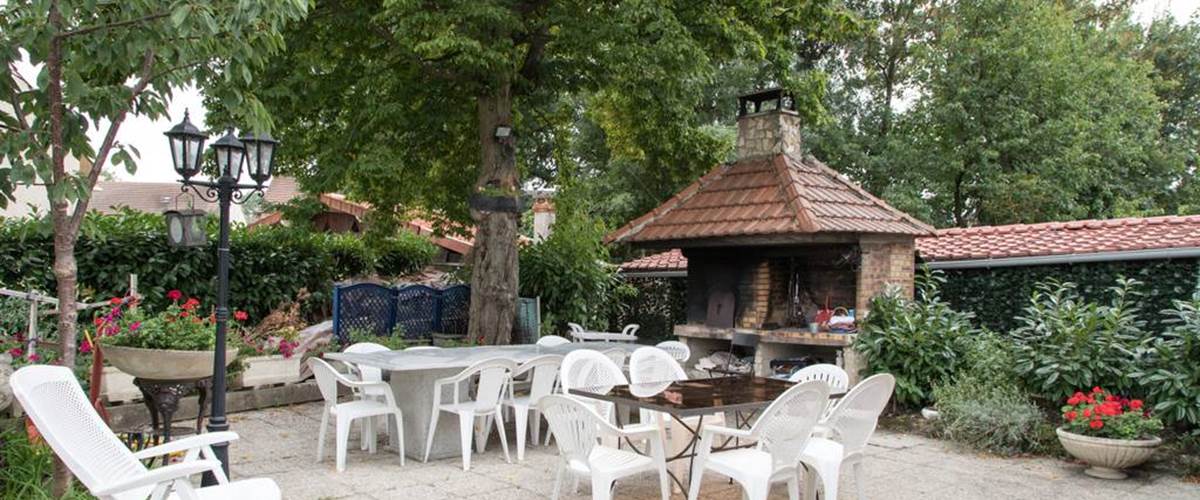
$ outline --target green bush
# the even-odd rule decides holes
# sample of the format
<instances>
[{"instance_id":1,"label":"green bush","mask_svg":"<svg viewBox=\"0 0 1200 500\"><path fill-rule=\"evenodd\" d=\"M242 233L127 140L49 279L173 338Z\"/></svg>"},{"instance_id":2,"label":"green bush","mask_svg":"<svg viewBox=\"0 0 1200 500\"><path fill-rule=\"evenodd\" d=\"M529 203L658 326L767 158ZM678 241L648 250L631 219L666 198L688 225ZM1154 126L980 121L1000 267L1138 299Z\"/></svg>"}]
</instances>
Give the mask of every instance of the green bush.
<instances>
[{"instance_id":1,"label":"green bush","mask_svg":"<svg viewBox=\"0 0 1200 500\"><path fill-rule=\"evenodd\" d=\"M686 323L686 300L687 280L683 278L669 278L623 277L624 283L635 289L637 293L623 295L624 299L613 311L608 322L609 329L615 331L627 324L634 323L641 326L637 333L642 342L654 343L674 338L674 325Z\"/></svg>"},{"instance_id":2,"label":"green bush","mask_svg":"<svg viewBox=\"0 0 1200 500\"><path fill-rule=\"evenodd\" d=\"M1054 442L1054 433L1041 410L1028 395L1011 382L992 382L989 376L979 377L972 374L963 374L949 384L934 389L934 397L940 416L936 426L945 438L985 451L1005 455L1043 451Z\"/></svg>"},{"instance_id":3,"label":"green bush","mask_svg":"<svg viewBox=\"0 0 1200 500\"><path fill-rule=\"evenodd\" d=\"M917 278L918 301L904 298L898 288L893 287L872 299L870 311L853 346L864 358L868 373L890 373L897 378L895 400L900 404L915 407L931 401L933 387L948 383L962 362L967 339L980 333L972 324L972 314L954 311L938 294L939 286L945 279L939 274L927 272Z\"/></svg>"},{"instance_id":4,"label":"green bush","mask_svg":"<svg viewBox=\"0 0 1200 500\"><path fill-rule=\"evenodd\" d=\"M76 249L82 300L92 301L125 294L128 288L128 274L139 276L139 290L149 306L160 309L167 305L167 290L178 289L207 303L215 303L215 273L216 221L208 220L209 245L197 248L175 248L166 243L164 218L154 214L126 211L116 215L89 214L85 219ZM305 311L326 310L332 282L370 274L376 260L371 251L353 236L324 234L280 226L249 229L234 227L231 237L230 303L246 310L252 319L261 319L278 306L295 299L302 288L311 292ZM52 233L44 220L7 220L0 225L0 287L54 291ZM415 235L396 237L397 243L386 242L388 267L409 270L428 264L435 252L432 242Z\"/></svg>"},{"instance_id":5,"label":"green bush","mask_svg":"<svg viewBox=\"0 0 1200 500\"><path fill-rule=\"evenodd\" d=\"M617 266L610 263L608 250L601 240L606 232L603 225L576 209L559 212L552 233L545 241L522 248L519 255L520 273L520 296L525 297L541 297L542 320L545 333L561 331L567 322L595 325L606 325L610 313L621 301L622 297L636 292L620 280Z\"/></svg>"},{"instance_id":6,"label":"green bush","mask_svg":"<svg viewBox=\"0 0 1200 500\"><path fill-rule=\"evenodd\" d=\"M1140 318L1138 280L1120 278L1116 285L1109 288L1111 298L1108 304L1090 302L1080 297L1074 284L1052 280L1038 285L1024 313L1019 319L1022 326L1013 331L1011 337L1014 344L1014 367L1026 388L1044 398L1059 401L1073 394L1078 388L1098 386L1115 389L1123 393L1132 393L1136 383L1129 375L1137 365L1137 360L1149 339L1144 329L1145 322Z\"/></svg>"},{"instance_id":7,"label":"green bush","mask_svg":"<svg viewBox=\"0 0 1200 500\"><path fill-rule=\"evenodd\" d=\"M395 236L387 238L371 238L368 246L374 255L376 273L385 276L397 276L411 273L419 270L433 260L436 254L436 247L430 243L427 238L405 231L400 231Z\"/></svg>"},{"instance_id":8,"label":"green bush","mask_svg":"<svg viewBox=\"0 0 1200 500\"><path fill-rule=\"evenodd\" d=\"M1153 410L1167 423L1188 425L1194 428L1200 428L1200 294L1188 301L1177 301L1173 308L1164 312L1170 326L1162 336L1154 340L1146 358L1130 376L1138 381L1148 400L1153 403Z\"/></svg>"}]
</instances>

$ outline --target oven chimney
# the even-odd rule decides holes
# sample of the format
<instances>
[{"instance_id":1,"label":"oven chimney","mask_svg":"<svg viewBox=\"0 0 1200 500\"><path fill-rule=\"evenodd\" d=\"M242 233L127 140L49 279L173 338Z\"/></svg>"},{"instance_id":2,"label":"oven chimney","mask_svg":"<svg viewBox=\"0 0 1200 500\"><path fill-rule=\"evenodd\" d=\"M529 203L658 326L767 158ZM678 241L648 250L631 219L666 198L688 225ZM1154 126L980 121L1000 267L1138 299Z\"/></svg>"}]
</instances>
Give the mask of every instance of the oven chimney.
<instances>
[{"instance_id":1,"label":"oven chimney","mask_svg":"<svg viewBox=\"0 0 1200 500\"><path fill-rule=\"evenodd\" d=\"M739 160L756 157L789 154L799 157L802 152L801 127L800 118L795 109L795 103L791 95L778 88L774 88L743 95L738 98L738 120L737 153Z\"/></svg>"}]
</instances>

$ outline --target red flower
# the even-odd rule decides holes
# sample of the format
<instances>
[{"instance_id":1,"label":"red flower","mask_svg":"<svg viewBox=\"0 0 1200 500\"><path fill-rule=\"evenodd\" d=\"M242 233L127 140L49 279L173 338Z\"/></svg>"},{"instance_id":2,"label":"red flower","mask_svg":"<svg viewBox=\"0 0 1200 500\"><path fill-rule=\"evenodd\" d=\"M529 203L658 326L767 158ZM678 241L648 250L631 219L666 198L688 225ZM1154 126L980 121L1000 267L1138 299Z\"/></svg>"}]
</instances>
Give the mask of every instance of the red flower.
<instances>
[{"instance_id":1,"label":"red flower","mask_svg":"<svg viewBox=\"0 0 1200 500\"><path fill-rule=\"evenodd\" d=\"M21 358L24 354L24 350L20 347L14 347L7 352L14 358Z\"/></svg>"},{"instance_id":2,"label":"red flower","mask_svg":"<svg viewBox=\"0 0 1200 500\"><path fill-rule=\"evenodd\" d=\"M1104 428L1104 422L1098 419L1094 419L1090 421L1089 426L1091 429L1098 430Z\"/></svg>"},{"instance_id":3,"label":"red flower","mask_svg":"<svg viewBox=\"0 0 1200 500\"><path fill-rule=\"evenodd\" d=\"M141 322L139 321L135 321L129 325L129 330L130 332L134 332L140 328Z\"/></svg>"},{"instance_id":4,"label":"red flower","mask_svg":"<svg viewBox=\"0 0 1200 500\"><path fill-rule=\"evenodd\" d=\"M183 295L181 291L176 289L171 289L173 290L168 291L166 295L169 300L173 301L178 301Z\"/></svg>"},{"instance_id":5,"label":"red flower","mask_svg":"<svg viewBox=\"0 0 1200 500\"><path fill-rule=\"evenodd\" d=\"M104 322L104 318L99 317L95 317L93 321L94 325L99 326L103 324Z\"/></svg>"},{"instance_id":6,"label":"red flower","mask_svg":"<svg viewBox=\"0 0 1200 500\"><path fill-rule=\"evenodd\" d=\"M186 310L193 310L200 305L200 301L194 298L189 298L181 307Z\"/></svg>"},{"instance_id":7,"label":"red flower","mask_svg":"<svg viewBox=\"0 0 1200 500\"><path fill-rule=\"evenodd\" d=\"M1103 389L1098 386L1094 386L1096 387L1093 387L1091 392L1094 393L1103 393Z\"/></svg>"},{"instance_id":8,"label":"red flower","mask_svg":"<svg viewBox=\"0 0 1200 500\"><path fill-rule=\"evenodd\" d=\"M1131 409L1135 410L1140 409L1142 408L1144 404L1142 400L1135 399L1130 401L1129 402L1128 404Z\"/></svg>"},{"instance_id":9,"label":"red flower","mask_svg":"<svg viewBox=\"0 0 1200 500\"><path fill-rule=\"evenodd\" d=\"M1086 419L1087 418L1092 416L1092 410L1089 408L1087 408L1083 410L1083 415Z\"/></svg>"},{"instance_id":10,"label":"red flower","mask_svg":"<svg viewBox=\"0 0 1200 500\"><path fill-rule=\"evenodd\" d=\"M39 354L35 353L31 353L27 358L29 362L37 362L41 360L41 358Z\"/></svg>"},{"instance_id":11,"label":"red flower","mask_svg":"<svg viewBox=\"0 0 1200 500\"><path fill-rule=\"evenodd\" d=\"M1072 421L1077 418L1077 412L1073 410L1069 411L1064 414L1064 418L1068 421Z\"/></svg>"},{"instance_id":12,"label":"red flower","mask_svg":"<svg viewBox=\"0 0 1200 500\"><path fill-rule=\"evenodd\" d=\"M110 304L116 306L114 305L119 305L122 303L122 299L118 297L111 297L109 301Z\"/></svg>"},{"instance_id":13,"label":"red flower","mask_svg":"<svg viewBox=\"0 0 1200 500\"><path fill-rule=\"evenodd\" d=\"M189 312L185 311L182 311L179 316L182 318L186 318L189 316Z\"/></svg>"},{"instance_id":14,"label":"red flower","mask_svg":"<svg viewBox=\"0 0 1200 500\"><path fill-rule=\"evenodd\" d=\"M248 318L248 314L247 312L238 310L240 311L235 311L234 316L235 320L240 321L246 321Z\"/></svg>"},{"instance_id":15,"label":"red flower","mask_svg":"<svg viewBox=\"0 0 1200 500\"><path fill-rule=\"evenodd\" d=\"M1067 404L1073 406L1078 404L1084 400L1081 394L1080 395L1072 396L1067 399Z\"/></svg>"},{"instance_id":16,"label":"red flower","mask_svg":"<svg viewBox=\"0 0 1200 500\"><path fill-rule=\"evenodd\" d=\"M93 348L91 342L86 339L84 339L81 343L79 350L79 352L84 353L91 353Z\"/></svg>"}]
</instances>

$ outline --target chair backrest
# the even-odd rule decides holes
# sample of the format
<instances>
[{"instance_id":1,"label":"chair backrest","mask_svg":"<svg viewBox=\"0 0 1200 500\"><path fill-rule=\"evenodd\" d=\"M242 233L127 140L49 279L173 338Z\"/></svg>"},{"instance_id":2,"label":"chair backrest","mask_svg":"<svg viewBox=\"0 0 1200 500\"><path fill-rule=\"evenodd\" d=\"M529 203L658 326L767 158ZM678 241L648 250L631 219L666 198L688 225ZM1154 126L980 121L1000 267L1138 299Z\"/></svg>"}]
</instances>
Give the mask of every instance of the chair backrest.
<instances>
[{"instance_id":1,"label":"chair backrest","mask_svg":"<svg viewBox=\"0 0 1200 500\"><path fill-rule=\"evenodd\" d=\"M466 368L454 377L461 380L478 377L475 393L475 400L480 406L489 407L497 405L503 395L511 376L517 368L516 363L510 359L502 358L490 358L478 362Z\"/></svg>"},{"instance_id":2,"label":"chair backrest","mask_svg":"<svg viewBox=\"0 0 1200 500\"><path fill-rule=\"evenodd\" d=\"M309 366L316 380L320 392L327 405L336 404L338 397L338 389L339 379L344 379L345 377L324 360L317 357L311 357L308 361Z\"/></svg>"},{"instance_id":3,"label":"chair backrest","mask_svg":"<svg viewBox=\"0 0 1200 500\"><path fill-rule=\"evenodd\" d=\"M547 335L539 338L536 344L543 347L552 347L570 343L571 341L567 338L555 335Z\"/></svg>"},{"instance_id":4,"label":"chair backrest","mask_svg":"<svg viewBox=\"0 0 1200 500\"><path fill-rule=\"evenodd\" d=\"M602 354L610 359L620 369L624 368L628 354L624 349L618 348L612 348L602 351Z\"/></svg>"},{"instance_id":5,"label":"chair backrest","mask_svg":"<svg viewBox=\"0 0 1200 500\"><path fill-rule=\"evenodd\" d=\"M390 349L380 344L371 342L360 342L347 347L343 352L350 353L369 353L385 351L390 351ZM359 373L362 381L382 381L382 369L376 367L360 364L356 364L354 367Z\"/></svg>"},{"instance_id":6,"label":"chair backrest","mask_svg":"<svg viewBox=\"0 0 1200 500\"><path fill-rule=\"evenodd\" d=\"M816 364L805 367L796 372L789 377L789 381L798 383L813 380L820 380L829 384L832 392L843 392L849 389L849 376L843 369L835 365L829 364Z\"/></svg>"},{"instance_id":7,"label":"chair backrest","mask_svg":"<svg viewBox=\"0 0 1200 500\"><path fill-rule=\"evenodd\" d=\"M403 350L406 351L416 351L421 350L442 349L438 346L414 346L412 347L408 347Z\"/></svg>"},{"instance_id":8,"label":"chair backrest","mask_svg":"<svg viewBox=\"0 0 1200 500\"><path fill-rule=\"evenodd\" d=\"M890 374L885 373L872 376L857 384L835 407L827 420L827 425L834 431L834 438L842 444L846 454L862 451L876 428L879 417L891 396L895 386L895 378Z\"/></svg>"},{"instance_id":9,"label":"chair backrest","mask_svg":"<svg viewBox=\"0 0 1200 500\"><path fill-rule=\"evenodd\" d=\"M567 324L570 330L573 332L581 333L586 331L583 326L577 323L568 322Z\"/></svg>"},{"instance_id":10,"label":"chair backrest","mask_svg":"<svg viewBox=\"0 0 1200 500\"><path fill-rule=\"evenodd\" d=\"M663 350L670 354L675 360L681 363L687 362L691 356L690 348L682 342L673 340L659 342L655 347Z\"/></svg>"},{"instance_id":11,"label":"chair backrest","mask_svg":"<svg viewBox=\"0 0 1200 500\"><path fill-rule=\"evenodd\" d=\"M34 365L21 368L10 377L10 384L17 399L44 438L76 477L93 491L146 472L146 468L113 433L96 412L83 392L73 373L68 368L48 365ZM113 496L116 498L145 498L149 493L149 487L143 492L134 491Z\"/></svg>"},{"instance_id":12,"label":"chair backrest","mask_svg":"<svg viewBox=\"0 0 1200 500\"><path fill-rule=\"evenodd\" d=\"M562 364L560 384L565 394L572 389L583 389L601 394L606 394L616 385L621 385L629 383L620 367L614 363L612 359L601 353L593 350L581 349L570 352L565 356Z\"/></svg>"},{"instance_id":13,"label":"chair backrest","mask_svg":"<svg viewBox=\"0 0 1200 500\"><path fill-rule=\"evenodd\" d=\"M646 346L635 350L630 358L629 380L633 384L639 384L657 382L668 382L687 379L687 374L671 354L659 348Z\"/></svg>"},{"instance_id":14,"label":"chair backrest","mask_svg":"<svg viewBox=\"0 0 1200 500\"><path fill-rule=\"evenodd\" d=\"M622 334L624 335L636 337L636 332L640 329L640 325L636 324L627 324L622 330Z\"/></svg>"},{"instance_id":15,"label":"chair backrest","mask_svg":"<svg viewBox=\"0 0 1200 500\"><path fill-rule=\"evenodd\" d=\"M593 408L569 396L559 395L550 395L542 399L539 404L539 410L548 421L550 430L556 441L561 457L573 468L579 470L590 470L588 459L595 447L603 429L607 429L609 425Z\"/></svg>"},{"instance_id":16,"label":"chair backrest","mask_svg":"<svg viewBox=\"0 0 1200 500\"><path fill-rule=\"evenodd\" d=\"M564 358L560 355L542 355L529 360L519 365L513 373L513 378L518 377L526 373L530 373L530 405L536 405L541 398L552 393Z\"/></svg>"},{"instance_id":17,"label":"chair backrest","mask_svg":"<svg viewBox=\"0 0 1200 500\"><path fill-rule=\"evenodd\" d=\"M809 381L793 386L775 400L763 413L751 429L752 436L757 439L761 448L770 453L775 469L796 466L813 430L827 404L830 391L828 384L822 381Z\"/></svg>"}]
</instances>

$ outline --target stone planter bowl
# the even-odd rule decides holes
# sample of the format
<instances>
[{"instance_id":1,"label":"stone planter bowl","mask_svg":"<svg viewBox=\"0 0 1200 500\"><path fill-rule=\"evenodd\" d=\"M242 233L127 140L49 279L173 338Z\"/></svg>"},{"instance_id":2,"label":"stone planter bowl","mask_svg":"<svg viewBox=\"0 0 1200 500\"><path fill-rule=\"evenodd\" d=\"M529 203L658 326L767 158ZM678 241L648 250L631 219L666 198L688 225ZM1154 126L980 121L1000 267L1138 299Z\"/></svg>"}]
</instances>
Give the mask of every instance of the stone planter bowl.
<instances>
[{"instance_id":1,"label":"stone planter bowl","mask_svg":"<svg viewBox=\"0 0 1200 500\"><path fill-rule=\"evenodd\" d=\"M1162 442L1159 437L1137 440L1123 440L1085 436L1069 432L1060 427L1056 431L1059 441L1068 453L1090 465L1084 472L1093 477L1116 480L1124 479L1129 476L1121 470L1137 466L1146 462Z\"/></svg>"},{"instance_id":2,"label":"stone planter bowl","mask_svg":"<svg viewBox=\"0 0 1200 500\"><path fill-rule=\"evenodd\" d=\"M213 376L214 351L193 351L137 348L116 346L103 346L103 353L106 361L125 373L137 378L153 380L193 380ZM237 357L237 349L227 349L225 360L226 368Z\"/></svg>"}]
</instances>

